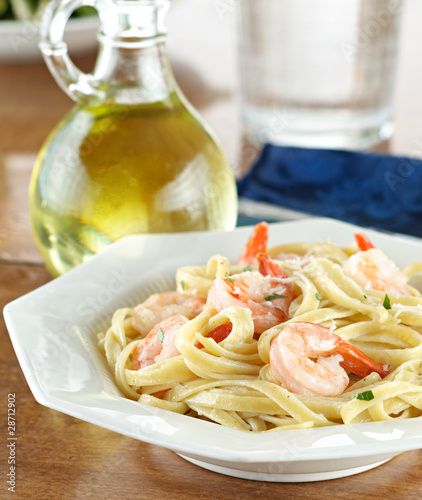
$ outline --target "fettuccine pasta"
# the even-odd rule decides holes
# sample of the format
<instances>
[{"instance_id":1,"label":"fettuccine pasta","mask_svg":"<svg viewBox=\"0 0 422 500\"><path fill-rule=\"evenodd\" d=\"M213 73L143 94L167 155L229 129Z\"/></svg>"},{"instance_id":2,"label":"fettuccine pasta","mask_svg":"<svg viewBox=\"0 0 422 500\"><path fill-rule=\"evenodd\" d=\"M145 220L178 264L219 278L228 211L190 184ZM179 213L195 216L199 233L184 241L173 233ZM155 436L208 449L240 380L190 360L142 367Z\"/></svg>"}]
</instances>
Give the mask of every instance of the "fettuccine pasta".
<instances>
[{"instance_id":1,"label":"fettuccine pasta","mask_svg":"<svg viewBox=\"0 0 422 500\"><path fill-rule=\"evenodd\" d=\"M107 333L100 334L99 346L104 354L123 395L140 403L210 421L239 430L259 432L418 417L422 415L422 296L407 280L422 270L422 263L411 264L401 271L394 267L381 278L375 272L381 250L353 245L343 249L332 242L296 243L275 246L256 257L253 240L248 243L251 255L240 263L231 263L223 256L215 255L203 266L187 266L176 270L174 295L156 294L142 305L116 310ZM312 341L322 345L324 337L333 348L310 347ZM381 275L393 263L380 260ZM257 300L262 287L266 297ZM323 386L326 382L331 387L325 392Z\"/></svg>"}]
</instances>

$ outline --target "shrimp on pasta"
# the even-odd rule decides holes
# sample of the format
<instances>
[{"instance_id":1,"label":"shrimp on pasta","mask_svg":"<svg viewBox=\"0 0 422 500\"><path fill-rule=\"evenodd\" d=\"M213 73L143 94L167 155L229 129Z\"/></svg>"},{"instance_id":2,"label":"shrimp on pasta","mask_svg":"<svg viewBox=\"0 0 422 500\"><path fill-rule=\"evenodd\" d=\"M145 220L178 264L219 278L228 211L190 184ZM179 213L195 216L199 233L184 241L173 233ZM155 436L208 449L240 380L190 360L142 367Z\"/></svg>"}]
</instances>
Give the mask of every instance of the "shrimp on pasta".
<instances>
[{"instance_id":1,"label":"shrimp on pasta","mask_svg":"<svg viewBox=\"0 0 422 500\"><path fill-rule=\"evenodd\" d=\"M350 277L363 288L403 295L412 295L407 286L408 278L402 273L394 262L386 256L382 250L375 248L367 236L362 233L356 233L355 237L358 245L359 251L353 255L344 263L343 268L346 275Z\"/></svg>"},{"instance_id":2,"label":"shrimp on pasta","mask_svg":"<svg viewBox=\"0 0 422 500\"><path fill-rule=\"evenodd\" d=\"M333 397L342 394L349 384L349 379L346 370L364 377L373 372L377 373L383 378L392 370L390 366L378 363L372 360L349 342L345 341L328 328L318 324L303 322L292 322L273 340L270 351L270 360L271 368L276 378L281 382L282 386L294 393L318 396Z\"/></svg>"},{"instance_id":3,"label":"shrimp on pasta","mask_svg":"<svg viewBox=\"0 0 422 500\"><path fill-rule=\"evenodd\" d=\"M244 307L251 310L256 333L259 334L272 327L285 321L288 317L288 311L290 304L296 296L291 286L290 281L286 274L281 271L275 262L265 254L260 253L257 257L260 271L247 271L222 278L217 278L209 293L207 303L217 311L221 311L228 307Z\"/></svg>"},{"instance_id":4,"label":"shrimp on pasta","mask_svg":"<svg viewBox=\"0 0 422 500\"><path fill-rule=\"evenodd\" d=\"M134 308L134 312L132 320L133 327L145 336L150 332L152 328L162 321L178 314L185 316L189 320L197 316L202 310L206 302L204 298L187 295L174 291L169 291L162 293L157 293L152 295L146 300Z\"/></svg>"},{"instance_id":5,"label":"shrimp on pasta","mask_svg":"<svg viewBox=\"0 0 422 500\"><path fill-rule=\"evenodd\" d=\"M188 322L187 317L180 315L176 315L162 321L155 326L144 339L140 340L132 354L132 358L131 369L135 370L143 368L178 355L180 355L175 345L175 337L181 326Z\"/></svg>"},{"instance_id":6,"label":"shrimp on pasta","mask_svg":"<svg viewBox=\"0 0 422 500\"><path fill-rule=\"evenodd\" d=\"M401 269L363 234L355 234L357 245L341 246L329 240L289 242L289 236L283 233L284 243L268 247L268 223L260 223L253 229L245 247L232 260L221 254L210 255L207 262L179 267L174 275L175 290L158 291L138 305L119 309L114 313L107 331L100 334L99 345L123 395L139 403L208 421L242 431L263 432L396 419L422 417L422 294L408 283L422 270L422 262L414 262Z\"/></svg>"}]
</instances>

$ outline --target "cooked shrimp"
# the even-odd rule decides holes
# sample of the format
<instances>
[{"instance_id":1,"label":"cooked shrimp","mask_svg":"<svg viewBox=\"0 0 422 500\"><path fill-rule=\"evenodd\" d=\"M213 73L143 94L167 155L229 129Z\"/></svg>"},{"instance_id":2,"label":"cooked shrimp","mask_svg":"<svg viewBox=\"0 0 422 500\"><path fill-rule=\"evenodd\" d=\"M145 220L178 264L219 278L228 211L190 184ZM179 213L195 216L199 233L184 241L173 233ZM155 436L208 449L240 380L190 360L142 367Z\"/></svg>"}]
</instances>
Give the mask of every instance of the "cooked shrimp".
<instances>
[{"instance_id":1,"label":"cooked shrimp","mask_svg":"<svg viewBox=\"0 0 422 500\"><path fill-rule=\"evenodd\" d=\"M283 387L290 391L298 394L329 397L334 397L342 394L349 384L349 378L345 369L362 377L366 376L374 371L385 377L392 368L388 365L384 365L372 360L350 343L333 333L330 329L318 324L302 322L291 323L273 340L270 350L270 364L273 374Z\"/></svg>"},{"instance_id":2,"label":"cooked shrimp","mask_svg":"<svg viewBox=\"0 0 422 500\"><path fill-rule=\"evenodd\" d=\"M219 312L230 306L249 308L251 311L256 333L260 334L266 330L288 319L288 311L290 304L296 296L289 282L289 278L283 273L272 259L264 254L258 254L259 272L253 271L247 271L222 279L216 278L208 296L208 304Z\"/></svg>"},{"instance_id":3,"label":"cooked shrimp","mask_svg":"<svg viewBox=\"0 0 422 500\"><path fill-rule=\"evenodd\" d=\"M197 316L201 312L206 301L205 299L186 295L179 292L169 291L170 292L157 293L150 296L147 300L135 307L132 322L133 327L143 335L147 335L153 327L163 320L179 314L184 316L190 320Z\"/></svg>"},{"instance_id":4,"label":"cooked shrimp","mask_svg":"<svg viewBox=\"0 0 422 500\"><path fill-rule=\"evenodd\" d=\"M260 253L266 253L267 249L268 237L268 224L265 222L261 222L256 224L252 233L246 244L240 257L237 264L244 266L257 263L257 255Z\"/></svg>"},{"instance_id":5,"label":"cooked shrimp","mask_svg":"<svg viewBox=\"0 0 422 500\"><path fill-rule=\"evenodd\" d=\"M132 354L131 370L137 370L145 367L176 356L180 354L175 345L175 339L176 335L180 329L189 320L184 316L180 315L176 315L162 321L155 326L145 338L139 341Z\"/></svg>"},{"instance_id":6,"label":"cooked shrimp","mask_svg":"<svg viewBox=\"0 0 422 500\"><path fill-rule=\"evenodd\" d=\"M394 262L385 255L383 251L374 247L367 236L358 232L355 236L360 251L349 257L347 261L343 264L343 270L347 276L351 277L358 285L365 289L370 289L389 293L405 295L412 295L407 285L408 279L400 270Z\"/></svg>"}]
</instances>

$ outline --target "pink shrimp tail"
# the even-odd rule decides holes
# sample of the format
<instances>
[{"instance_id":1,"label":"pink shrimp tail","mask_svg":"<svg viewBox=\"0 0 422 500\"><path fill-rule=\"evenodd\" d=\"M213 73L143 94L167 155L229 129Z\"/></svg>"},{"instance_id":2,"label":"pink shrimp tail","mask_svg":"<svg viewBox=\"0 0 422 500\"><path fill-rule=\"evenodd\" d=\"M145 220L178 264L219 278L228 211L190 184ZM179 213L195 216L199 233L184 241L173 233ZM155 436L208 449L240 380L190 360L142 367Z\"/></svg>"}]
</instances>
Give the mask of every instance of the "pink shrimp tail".
<instances>
[{"instance_id":1,"label":"pink shrimp tail","mask_svg":"<svg viewBox=\"0 0 422 500\"><path fill-rule=\"evenodd\" d=\"M359 376L364 377L375 371L384 379L392 370L390 365L377 362L367 356L355 346L344 340L339 337L336 352L342 355L344 361L340 363L342 367Z\"/></svg>"},{"instance_id":2,"label":"pink shrimp tail","mask_svg":"<svg viewBox=\"0 0 422 500\"><path fill-rule=\"evenodd\" d=\"M252 233L247 243L244 248L242 253L238 261L238 265L244 265L255 264L256 262L257 255L262 252L266 252L267 248L268 238L268 224L265 222L261 222L256 224Z\"/></svg>"},{"instance_id":3,"label":"pink shrimp tail","mask_svg":"<svg viewBox=\"0 0 422 500\"><path fill-rule=\"evenodd\" d=\"M284 272L281 271L279 267L267 254L263 253L259 253L257 256L259 267L259 272L264 276L271 276L276 277L287 278Z\"/></svg>"},{"instance_id":4,"label":"pink shrimp tail","mask_svg":"<svg viewBox=\"0 0 422 500\"><path fill-rule=\"evenodd\" d=\"M264 276L270 276L276 278L288 279L288 276L281 270L277 264L271 257L264 253L260 253L257 257L258 262L259 266L259 272ZM297 296L294 292L290 284L286 283L284 293L285 297L289 299L288 306Z\"/></svg>"},{"instance_id":5,"label":"pink shrimp tail","mask_svg":"<svg viewBox=\"0 0 422 500\"><path fill-rule=\"evenodd\" d=\"M356 242L360 251L366 251L370 249L374 249L375 247L367 235L363 233L356 233L354 234Z\"/></svg>"}]
</instances>

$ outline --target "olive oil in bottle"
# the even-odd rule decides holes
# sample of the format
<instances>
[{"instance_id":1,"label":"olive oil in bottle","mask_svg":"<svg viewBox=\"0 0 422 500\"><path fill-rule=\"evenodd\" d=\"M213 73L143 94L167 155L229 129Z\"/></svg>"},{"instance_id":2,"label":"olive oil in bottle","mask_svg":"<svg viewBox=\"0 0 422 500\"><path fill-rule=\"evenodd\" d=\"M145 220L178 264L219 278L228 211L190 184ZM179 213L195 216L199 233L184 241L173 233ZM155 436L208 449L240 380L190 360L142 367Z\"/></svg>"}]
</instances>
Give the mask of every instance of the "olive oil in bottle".
<instances>
[{"instance_id":1,"label":"olive oil in bottle","mask_svg":"<svg viewBox=\"0 0 422 500\"><path fill-rule=\"evenodd\" d=\"M236 187L232 171L223 151L207 127L185 101L172 77L164 56L162 40L153 29L151 36L135 38L103 37L97 69L92 76L92 95L73 95L74 90L67 92L78 101L76 105L51 134L39 154L31 181L30 192L31 218L35 239L49 271L55 276L65 272L102 250L112 242L128 234L231 229L235 226L237 213ZM52 73L63 87L63 76L56 73ZM156 0L155 10L167 2ZM143 2L151 8L154 2Z\"/></svg>"}]
</instances>

